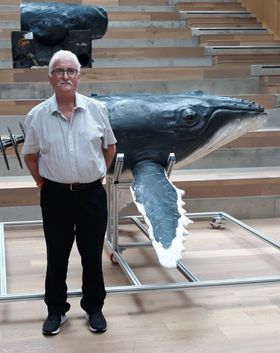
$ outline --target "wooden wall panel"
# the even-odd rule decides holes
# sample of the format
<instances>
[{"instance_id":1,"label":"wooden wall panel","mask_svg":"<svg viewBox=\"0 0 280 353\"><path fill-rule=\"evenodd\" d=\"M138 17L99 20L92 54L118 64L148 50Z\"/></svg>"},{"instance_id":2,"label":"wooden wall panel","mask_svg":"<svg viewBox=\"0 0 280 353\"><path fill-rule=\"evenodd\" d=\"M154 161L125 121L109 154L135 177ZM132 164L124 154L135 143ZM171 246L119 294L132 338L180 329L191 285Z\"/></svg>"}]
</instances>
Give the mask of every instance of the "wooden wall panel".
<instances>
[{"instance_id":1,"label":"wooden wall panel","mask_svg":"<svg viewBox=\"0 0 280 353\"><path fill-rule=\"evenodd\" d=\"M280 0L265 0L267 1L259 0L241 0L243 6L247 7L258 19L261 22L275 34L280 39L280 22L279 18L280 12Z\"/></svg>"}]
</instances>

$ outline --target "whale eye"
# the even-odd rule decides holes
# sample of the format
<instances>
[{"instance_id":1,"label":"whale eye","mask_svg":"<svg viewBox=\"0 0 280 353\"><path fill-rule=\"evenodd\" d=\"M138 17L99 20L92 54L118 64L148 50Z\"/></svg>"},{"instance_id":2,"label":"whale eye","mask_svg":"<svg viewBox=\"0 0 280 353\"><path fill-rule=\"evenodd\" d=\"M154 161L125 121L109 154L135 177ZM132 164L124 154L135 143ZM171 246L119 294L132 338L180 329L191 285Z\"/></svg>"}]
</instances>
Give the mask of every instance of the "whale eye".
<instances>
[{"instance_id":1,"label":"whale eye","mask_svg":"<svg viewBox=\"0 0 280 353\"><path fill-rule=\"evenodd\" d=\"M188 109L184 109L180 111L180 122L184 124L185 125L189 126L193 126L197 124L198 123L200 119L196 112L192 110Z\"/></svg>"}]
</instances>

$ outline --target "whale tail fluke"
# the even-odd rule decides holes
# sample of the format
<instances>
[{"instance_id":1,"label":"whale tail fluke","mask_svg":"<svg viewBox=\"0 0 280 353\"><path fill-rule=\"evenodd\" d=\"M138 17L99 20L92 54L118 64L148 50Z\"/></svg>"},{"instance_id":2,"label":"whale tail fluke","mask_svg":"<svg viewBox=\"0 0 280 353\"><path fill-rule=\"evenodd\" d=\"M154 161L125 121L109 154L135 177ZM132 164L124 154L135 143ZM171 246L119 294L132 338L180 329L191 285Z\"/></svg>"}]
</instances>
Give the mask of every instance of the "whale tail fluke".
<instances>
[{"instance_id":1,"label":"whale tail fluke","mask_svg":"<svg viewBox=\"0 0 280 353\"><path fill-rule=\"evenodd\" d=\"M166 173L164 168L158 164L148 161L144 161L137 164L133 170L134 179L131 190L135 203L139 211L143 216L148 227L149 231L149 236L151 240L159 261L162 266L170 268L176 267L177 261L182 258L182 253L185 249L184 244L187 233L186 226L193 222L186 216L186 212L183 207L184 203L182 199L183 194L181 190L177 189L167 177Z\"/></svg>"}]
</instances>

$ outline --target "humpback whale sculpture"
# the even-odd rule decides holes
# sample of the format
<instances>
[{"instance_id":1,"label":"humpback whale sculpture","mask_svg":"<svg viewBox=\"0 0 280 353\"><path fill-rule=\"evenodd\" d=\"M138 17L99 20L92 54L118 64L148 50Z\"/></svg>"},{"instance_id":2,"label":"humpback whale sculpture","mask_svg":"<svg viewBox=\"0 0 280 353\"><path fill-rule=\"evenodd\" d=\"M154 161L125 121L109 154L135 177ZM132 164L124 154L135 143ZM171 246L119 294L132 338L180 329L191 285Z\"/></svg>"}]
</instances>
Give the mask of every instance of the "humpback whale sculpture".
<instances>
[{"instance_id":1,"label":"humpback whale sculpture","mask_svg":"<svg viewBox=\"0 0 280 353\"><path fill-rule=\"evenodd\" d=\"M107 14L104 8L95 6L63 3L34 2L34 3L20 3L21 23L21 30L32 32L34 35L42 44L52 46L59 44L65 39L69 30L91 30L91 35L92 39L99 39L105 34L108 24Z\"/></svg>"},{"instance_id":2,"label":"humpback whale sculpture","mask_svg":"<svg viewBox=\"0 0 280 353\"><path fill-rule=\"evenodd\" d=\"M160 263L167 267L175 267L177 262L181 257L186 231L185 226L191 222L186 216L186 212L183 208L182 192L174 186L165 173L165 169L169 154L174 153L179 167L180 163L188 164L206 155L249 131L254 130L262 126L266 119L264 109L256 103L241 99L207 95L199 91L194 93L172 94L168 95L140 94L100 97L93 98L104 103L109 111L110 121L117 139L117 152L125 154L124 165L124 170L130 170L134 174L131 189L134 200L149 227L149 234L158 257ZM21 143L24 139L24 135L13 136L1 140L0 150L5 151L5 146L16 146L17 142Z\"/></svg>"}]
</instances>

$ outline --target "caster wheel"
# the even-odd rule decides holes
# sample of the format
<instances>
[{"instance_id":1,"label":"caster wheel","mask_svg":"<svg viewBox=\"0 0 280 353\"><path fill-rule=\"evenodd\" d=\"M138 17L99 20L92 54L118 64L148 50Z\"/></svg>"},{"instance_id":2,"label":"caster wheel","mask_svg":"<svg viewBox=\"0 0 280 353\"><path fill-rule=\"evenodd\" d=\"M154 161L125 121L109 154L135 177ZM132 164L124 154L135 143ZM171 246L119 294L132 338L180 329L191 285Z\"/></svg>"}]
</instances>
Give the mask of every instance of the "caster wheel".
<instances>
[{"instance_id":1,"label":"caster wheel","mask_svg":"<svg viewBox=\"0 0 280 353\"><path fill-rule=\"evenodd\" d=\"M219 216L215 216L217 217L213 217L210 221L210 224L213 229L219 229L223 228L223 218Z\"/></svg>"}]
</instances>

